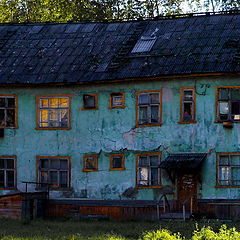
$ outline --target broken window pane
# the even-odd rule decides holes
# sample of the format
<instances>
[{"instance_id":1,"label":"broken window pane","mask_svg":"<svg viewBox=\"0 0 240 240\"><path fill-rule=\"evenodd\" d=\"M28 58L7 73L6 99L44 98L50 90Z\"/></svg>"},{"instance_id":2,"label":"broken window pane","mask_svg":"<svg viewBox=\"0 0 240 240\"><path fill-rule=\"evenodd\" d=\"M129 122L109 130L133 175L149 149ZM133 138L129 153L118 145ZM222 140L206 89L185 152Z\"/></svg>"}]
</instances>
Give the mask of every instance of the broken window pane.
<instances>
[{"instance_id":1,"label":"broken window pane","mask_svg":"<svg viewBox=\"0 0 240 240\"><path fill-rule=\"evenodd\" d=\"M183 108L183 120L186 121L192 121L193 119L193 115L192 111L193 103L184 103Z\"/></svg>"},{"instance_id":2,"label":"broken window pane","mask_svg":"<svg viewBox=\"0 0 240 240\"><path fill-rule=\"evenodd\" d=\"M238 102L232 102L231 107L231 114L238 115L240 115L240 101Z\"/></svg>"},{"instance_id":3,"label":"broken window pane","mask_svg":"<svg viewBox=\"0 0 240 240\"><path fill-rule=\"evenodd\" d=\"M11 108L15 108L15 98L7 98L8 102L8 107Z\"/></svg>"},{"instance_id":4,"label":"broken window pane","mask_svg":"<svg viewBox=\"0 0 240 240\"><path fill-rule=\"evenodd\" d=\"M15 180L14 175L14 171L6 171L6 176L7 174L6 178L7 184L6 182L6 187L14 187L15 183L14 185L14 178Z\"/></svg>"},{"instance_id":5,"label":"broken window pane","mask_svg":"<svg viewBox=\"0 0 240 240\"><path fill-rule=\"evenodd\" d=\"M41 159L40 161L41 165L41 169L42 168L46 169L49 168L49 163L48 159Z\"/></svg>"},{"instance_id":6,"label":"broken window pane","mask_svg":"<svg viewBox=\"0 0 240 240\"><path fill-rule=\"evenodd\" d=\"M96 95L83 95L83 99L84 109L95 109L96 107L96 102L95 97L96 99Z\"/></svg>"},{"instance_id":7,"label":"broken window pane","mask_svg":"<svg viewBox=\"0 0 240 240\"><path fill-rule=\"evenodd\" d=\"M90 170L96 170L97 168L97 158L93 156L94 157L86 157L85 160L85 169Z\"/></svg>"},{"instance_id":8,"label":"broken window pane","mask_svg":"<svg viewBox=\"0 0 240 240\"><path fill-rule=\"evenodd\" d=\"M112 168L122 168L123 166L122 165L123 161L123 157L121 156L112 156Z\"/></svg>"},{"instance_id":9,"label":"broken window pane","mask_svg":"<svg viewBox=\"0 0 240 240\"><path fill-rule=\"evenodd\" d=\"M1 169L5 168L5 164L3 163L5 163L5 159L0 159L0 169Z\"/></svg>"},{"instance_id":10,"label":"broken window pane","mask_svg":"<svg viewBox=\"0 0 240 240\"><path fill-rule=\"evenodd\" d=\"M14 159L7 159L5 160L6 164L6 168L9 169L14 169Z\"/></svg>"},{"instance_id":11,"label":"broken window pane","mask_svg":"<svg viewBox=\"0 0 240 240\"><path fill-rule=\"evenodd\" d=\"M7 101L5 97L0 97L0 108L5 108L7 104L6 105L6 101Z\"/></svg>"},{"instance_id":12,"label":"broken window pane","mask_svg":"<svg viewBox=\"0 0 240 240\"><path fill-rule=\"evenodd\" d=\"M15 123L15 109L7 109L6 112L6 126L9 127L14 127Z\"/></svg>"}]
</instances>

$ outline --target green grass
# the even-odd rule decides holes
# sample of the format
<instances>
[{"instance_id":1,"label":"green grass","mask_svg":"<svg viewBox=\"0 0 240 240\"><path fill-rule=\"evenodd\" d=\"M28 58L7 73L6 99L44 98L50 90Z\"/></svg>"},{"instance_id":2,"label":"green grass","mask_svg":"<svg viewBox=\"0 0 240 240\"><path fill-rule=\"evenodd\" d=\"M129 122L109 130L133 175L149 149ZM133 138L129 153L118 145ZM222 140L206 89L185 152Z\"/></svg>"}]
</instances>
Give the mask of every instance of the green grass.
<instances>
[{"instance_id":1,"label":"green grass","mask_svg":"<svg viewBox=\"0 0 240 240\"><path fill-rule=\"evenodd\" d=\"M113 240L117 239L109 236L118 236L119 239L136 240L140 238L144 232L147 232L159 229L167 229L174 233L179 233L187 239L191 238L193 232L196 228L196 222L192 221L186 222L177 221L147 222L138 222L130 221L126 222L112 221L98 221L94 220L74 221L73 220L59 221L38 220L29 222L23 221L0 218L0 238L5 240L16 239L32 240L43 239L53 240L57 239L62 240L106 240L104 239ZM205 226L211 226L214 231L218 231L223 222L216 221L212 222L198 222L198 227L199 229ZM228 228L235 227L239 232L240 228L240 222L234 223L225 223Z\"/></svg>"}]
</instances>

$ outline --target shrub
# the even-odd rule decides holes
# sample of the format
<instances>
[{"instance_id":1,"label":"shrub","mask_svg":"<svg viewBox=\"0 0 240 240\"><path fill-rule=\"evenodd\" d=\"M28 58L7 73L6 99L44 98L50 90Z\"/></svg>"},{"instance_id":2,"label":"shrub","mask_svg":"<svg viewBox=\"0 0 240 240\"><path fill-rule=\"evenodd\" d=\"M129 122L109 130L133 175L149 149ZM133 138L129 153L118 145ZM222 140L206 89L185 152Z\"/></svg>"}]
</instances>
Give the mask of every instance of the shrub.
<instances>
[{"instance_id":1,"label":"shrub","mask_svg":"<svg viewBox=\"0 0 240 240\"><path fill-rule=\"evenodd\" d=\"M143 234L143 235L142 239L139 240L182 240L182 239L179 233L177 234L171 234L171 232L165 229L159 229L161 230L147 232Z\"/></svg>"}]
</instances>

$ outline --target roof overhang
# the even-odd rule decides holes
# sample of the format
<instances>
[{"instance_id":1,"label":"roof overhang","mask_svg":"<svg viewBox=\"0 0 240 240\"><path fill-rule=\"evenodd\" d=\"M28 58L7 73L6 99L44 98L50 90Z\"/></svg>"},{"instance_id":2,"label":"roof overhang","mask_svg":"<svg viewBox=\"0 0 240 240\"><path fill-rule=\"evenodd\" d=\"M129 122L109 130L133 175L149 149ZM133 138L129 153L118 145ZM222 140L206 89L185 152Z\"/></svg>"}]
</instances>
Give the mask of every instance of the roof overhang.
<instances>
[{"instance_id":1,"label":"roof overhang","mask_svg":"<svg viewBox=\"0 0 240 240\"><path fill-rule=\"evenodd\" d=\"M195 169L199 167L204 159L206 158L207 154L208 153L178 153L176 154L169 154L167 158L163 161L160 164L160 168L167 169L167 170L182 169Z\"/></svg>"}]
</instances>

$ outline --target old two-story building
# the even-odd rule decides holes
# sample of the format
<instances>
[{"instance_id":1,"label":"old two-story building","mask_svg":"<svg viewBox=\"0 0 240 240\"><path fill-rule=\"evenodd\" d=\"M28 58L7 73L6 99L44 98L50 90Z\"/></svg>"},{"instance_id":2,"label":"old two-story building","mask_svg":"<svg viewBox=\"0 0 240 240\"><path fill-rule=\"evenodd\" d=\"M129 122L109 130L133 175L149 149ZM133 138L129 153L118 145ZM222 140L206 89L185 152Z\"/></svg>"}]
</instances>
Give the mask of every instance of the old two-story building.
<instances>
[{"instance_id":1,"label":"old two-story building","mask_svg":"<svg viewBox=\"0 0 240 240\"><path fill-rule=\"evenodd\" d=\"M239 218L240 192L240 15L237 11L218 14L195 14L126 22L91 23L39 24L0 24L0 174L1 200L7 203L1 205L0 214L6 215L5 207L16 206L12 203L30 194L37 196L42 192L50 191L47 210L49 216L92 215L103 215L119 218L148 218L155 219L163 216L162 212L186 210L210 217ZM33 197L30 203L32 211L37 204ZM13 216L20 216L17 207Z\"/></svg>"}]
</instances>

